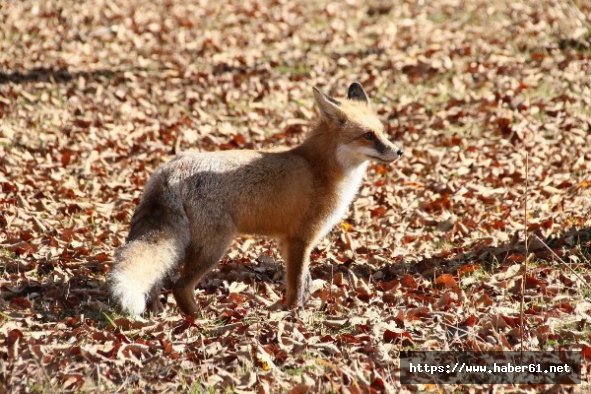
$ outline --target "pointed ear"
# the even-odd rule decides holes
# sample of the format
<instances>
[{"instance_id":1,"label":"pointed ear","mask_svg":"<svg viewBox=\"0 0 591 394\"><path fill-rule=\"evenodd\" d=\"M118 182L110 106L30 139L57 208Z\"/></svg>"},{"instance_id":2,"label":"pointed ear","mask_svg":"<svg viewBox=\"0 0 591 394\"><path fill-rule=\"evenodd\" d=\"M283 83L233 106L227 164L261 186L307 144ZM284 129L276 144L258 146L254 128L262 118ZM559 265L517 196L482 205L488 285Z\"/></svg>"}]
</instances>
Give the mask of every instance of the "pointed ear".
<instances>
[{"instance_id":1,"label":"pointed ear","mask_svg":"<svg viewBox=\"0 0 591 394\"><path fill-rule=\"evenodd\" d=\"M347 98L351 100L361 101L367 103L368 103L368 97L361 84L357 82L354 82L349 86Z\"/></svg>"},{"instance_id":2,"label":"pointed ear","mask_svg":"<svg viewBox=\"0 0 591 394\"><path fill-rule=\"evenodd\" d=\"M341 104L337 100L323 93L318 89L314 86L314 93L316 104L319 110L322 117L330 121L335 122L341 124L346 120L346 116L339 106Z\"/></svg>"}]
</instances>

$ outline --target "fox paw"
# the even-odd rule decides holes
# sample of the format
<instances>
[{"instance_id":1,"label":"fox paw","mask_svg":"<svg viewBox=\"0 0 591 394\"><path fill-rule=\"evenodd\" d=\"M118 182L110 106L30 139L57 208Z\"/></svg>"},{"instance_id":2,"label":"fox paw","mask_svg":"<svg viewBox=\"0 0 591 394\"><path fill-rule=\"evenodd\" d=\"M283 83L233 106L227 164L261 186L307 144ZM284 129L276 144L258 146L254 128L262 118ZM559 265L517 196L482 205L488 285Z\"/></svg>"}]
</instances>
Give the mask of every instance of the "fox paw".
<instances>
[{"instance_id":1,"label":"fox paw","mask_svg":"<svg viewBox=\"0 0 591 394\"><path fill-rule=\"evenodd\" d=\"M288 290L287 298L284 304L285 309L290 309L299 308L303 307L308 299L310 298L312 281L309 271L306 271L299 287L293 293Z\"/></svg>"},{"instance_id":2,"label":"fox paw","mask_svg":"<svg viewBox=\"0 0 591 394\"><path fill-rule=\"evenodd\" d=\"M164 310L164 305L161 300L159 296L154 296L148 300L146 308L149 313L153 315L157 315L163 312Z\"/></svg>"}]
</instances>

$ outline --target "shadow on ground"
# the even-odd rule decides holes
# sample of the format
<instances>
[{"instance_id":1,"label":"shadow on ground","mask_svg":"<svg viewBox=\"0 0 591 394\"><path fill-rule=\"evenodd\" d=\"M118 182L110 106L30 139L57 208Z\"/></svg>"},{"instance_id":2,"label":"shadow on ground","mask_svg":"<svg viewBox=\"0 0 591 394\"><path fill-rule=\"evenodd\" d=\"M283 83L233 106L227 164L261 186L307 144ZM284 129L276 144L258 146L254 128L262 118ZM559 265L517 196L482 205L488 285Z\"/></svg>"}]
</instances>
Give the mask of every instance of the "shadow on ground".
<instances>
[{"instance_id":1,"label":"shadow on ground","mask_svg":"<svg viewBox=\"0 0 591 394\"><path fill-rule=\"evenodd\" d=\"M40 281L31 281L17 285L8 283L0 285L0 305L9 304L24 309L30 308L40 315L44 321L58 321L66 317L79 316L81 312L87 317L100 318L102 311L112 309L106 283L102 282L92 275L75 274L65 281L55 280L50 281L40 272ZM326 262L314 262L311 267L312 277L330 282L336 273L341 272L346 276L352 274L367 281L382 282L400 278L406 274L419 274L431 281L443 272L455 275L460 267L467 264L479 264L485 268L494 269L516 263L515 259L508 256L525 256L525 243L515 235L510 242L497 246L487 246L476 243L468 252L445 256L436 256L416 262L401 262L387 263L376 269L369 265L357 263L353 259L341 264ZM283 281L284 266L280 261L253 262L242 260L224 261L204 277L198 287L207 295L216 293L224 283L229 284L239 280L249 285L265 282L275 285ZM567 250L577 250L585 255L591 254L591 227L579 229L573 228L558 235L554 235L544 238L538 238L534 233L529 239L528 252L538 259L555 261L559 264L572 264L564 255ZM170 293L170 281L163 286L162 297L168 297ZM5 264L3 270L11 270L10 264ZM560 263L557 256L563 259Z\"/></svg>"},{"instance_id":2,"label":"shadow on ground","mask_svg":"<svg viewBox=\"0 0 591 394\"><path fill-rule=\"evenodd\" d=\"M20 84L34 82L57 83L67 83L81 77L87 80L93 81L103 79L111 79L122 75L124 71L120 70L99 69L90 71L83 71L71 72L66 69L60 69L43 67L39 67L23 71L0 72L0 84Z\"/></svg>"}]
</instances>

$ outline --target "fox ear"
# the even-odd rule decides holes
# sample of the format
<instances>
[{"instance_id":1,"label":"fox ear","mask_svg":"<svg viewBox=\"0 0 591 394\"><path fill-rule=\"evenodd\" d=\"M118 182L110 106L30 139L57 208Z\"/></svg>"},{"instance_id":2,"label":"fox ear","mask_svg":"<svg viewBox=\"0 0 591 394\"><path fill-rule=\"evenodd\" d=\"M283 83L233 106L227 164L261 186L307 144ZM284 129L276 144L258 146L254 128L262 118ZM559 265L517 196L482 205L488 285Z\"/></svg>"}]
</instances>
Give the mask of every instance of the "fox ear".
<instances>
[{"instance_id":1,"label":"fox ear","mask_svg":"<svg viewBox=\"0 0 591 394\"><path fill-rule=\"evenodd\" d=\"M354 82L349 86L347 98L351 100L361 101L367 103L368 103L368 97L361 84L357 82Z\"/></svg>"},{"instance_id":2,"label":"fox ear","mask_svg":"<svg viewBox=\"0 0 591 394\"><path fill-rule=\"evenodd\" d=\"M346 119L346 115L344 113L340 108L340 102L333 98L321 92L318 88L314 87L314 93L316 104L319 110L320 110L321 116L328 120L339 123L343 123Z\"/></svg>"}]
</instances>

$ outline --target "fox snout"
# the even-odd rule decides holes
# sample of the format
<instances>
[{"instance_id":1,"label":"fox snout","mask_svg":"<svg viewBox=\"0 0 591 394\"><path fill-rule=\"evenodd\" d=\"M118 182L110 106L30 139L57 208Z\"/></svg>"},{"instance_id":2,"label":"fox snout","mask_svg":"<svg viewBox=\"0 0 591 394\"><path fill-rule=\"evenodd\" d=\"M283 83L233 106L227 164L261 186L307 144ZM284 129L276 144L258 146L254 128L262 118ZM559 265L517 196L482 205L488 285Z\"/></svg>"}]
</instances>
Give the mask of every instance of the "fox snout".
<instances>
[{"instance_id":1,"label":"fox snout","mask_svg":"<svg viewBox=\"0 0 591 394\"><path fill-rule=\"evenodd\" d=\"M370 132L364 134L364 139L370 144L369 153L366 148L364 148L368 157L382 162L391 162L401 157L403 153L403 150L387 139L382 133Z\"/></svg>"},{"instance_id":2,"label":"fox snout","mask_svg":"<svg viewBox=\"0 0 591 394\"><path fill-rule=\"evenodd\" d=\"M391 162L398 159L402 157L403 153L403 150L393 145L391 149L389 150L388 155L385 159L387 161Z\"/></svg>"},{"instance_id":3,"label":"fox snout","mask_svg":"<svg viewBox=\"0 0 591 394\"><path fill-rule=\"evenodd\" d=\"M403 150L395 145L389 141L387 141L386 147L381 153L380 151L376 149L380 154L378 158L380 160L386 162L392 162L395 160L399 159L403 154Z\"/></svg>"}]
</instances>

